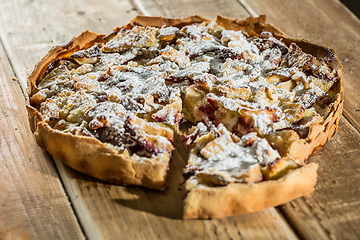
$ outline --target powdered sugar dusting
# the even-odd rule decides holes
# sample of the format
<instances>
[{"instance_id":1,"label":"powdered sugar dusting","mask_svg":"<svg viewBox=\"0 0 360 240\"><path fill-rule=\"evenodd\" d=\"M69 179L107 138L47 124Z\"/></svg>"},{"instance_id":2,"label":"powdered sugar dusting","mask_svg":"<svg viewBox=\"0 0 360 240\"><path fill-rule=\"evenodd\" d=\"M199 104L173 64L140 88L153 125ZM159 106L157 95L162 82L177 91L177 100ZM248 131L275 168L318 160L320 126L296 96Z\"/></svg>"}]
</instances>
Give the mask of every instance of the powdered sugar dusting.
<instances>
[{"instance_id":1,"label":"powdered sugar dusting","mask_svg":"<svg viewBox=\"0 0 360 240\"><path fill-rule=\"evenodd\" d=\"M304 111L314 106L314 114L310 116L317 120L321 119L322 107L316 103L317 99L325 96L337 79L336 73L325 62L305 53L295 42L288 46L267 32L262 33L259 37L250 37L242 31L225 30L215 22L186 26L180 29L175 27L164 27L160 28L135 26L130 29L121 29L114 38L101 47L96 46L74 53L69 59L59 59L50 64L45 76L36 87L38 91L31 98L32 104L37 107L46 120L58 129L68 132L75 127L85 129L89 135L115 146L120 150L129 149L151 155L168 152L172 136L166 137L147 133L132 126L129 122L136 117L149 124L142 123L143 128L161 128L165 131L176 129L181 120L182 110L186 119L195 123L201 121L213 123L215 128L222 122L229 133L222 134L218 147L221 151L216 152L204 162L203 158L198 159L206 169L219 169L226 172L231 172L231 177L237 175L232 171L242 171L252 164L263 164L273 160L279 156L264 139L259 138L283 129L299 129L294 127L304 116ZM259 136L252 146L246 146L240 141L234 141L234 136L247 136L255 131ZM203 135L208 132L202 122L198 127L198 132ZM131 148L137 144L141 146L141 150Z\"/></svg>"}]
</instances>

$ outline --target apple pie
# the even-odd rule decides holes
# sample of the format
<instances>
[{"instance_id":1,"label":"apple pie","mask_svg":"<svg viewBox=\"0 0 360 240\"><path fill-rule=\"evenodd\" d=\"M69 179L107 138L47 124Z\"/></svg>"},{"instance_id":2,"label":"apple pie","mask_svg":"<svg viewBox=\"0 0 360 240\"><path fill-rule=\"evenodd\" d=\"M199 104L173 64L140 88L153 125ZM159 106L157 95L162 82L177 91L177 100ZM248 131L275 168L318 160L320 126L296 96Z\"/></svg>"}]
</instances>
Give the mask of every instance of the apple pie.
<instances>
[{"instance_id":1,"label":"apple pie","mask_svg":"<svg viewBox=\"0 0 360 240\"><path fill-rule=\"evenodd\" d=\"M71 168L99 179L123 185L138 185L153 189L164 190L172 152L176 147L174 139L182 134L189 151L189 158L183 171L185 186L184 218L219 218L258 210L279 205L312 192L315 185L317 164L308 162L309 156L317 152L336 131L343 106L343 83L340 64L333 50L302 39L291 39L275 27L265 22L265 16L251 17L244 20L231 19L219 16L214 21L198 16L176 19L138 16L129 23L116 29L107 36L87 31L74 38L66 45L53 47L40 61L28 78L27 105L30 124L39 145ZM178 130L185 124L189 126L185 132Z\"/></svg>"}]
</instances>

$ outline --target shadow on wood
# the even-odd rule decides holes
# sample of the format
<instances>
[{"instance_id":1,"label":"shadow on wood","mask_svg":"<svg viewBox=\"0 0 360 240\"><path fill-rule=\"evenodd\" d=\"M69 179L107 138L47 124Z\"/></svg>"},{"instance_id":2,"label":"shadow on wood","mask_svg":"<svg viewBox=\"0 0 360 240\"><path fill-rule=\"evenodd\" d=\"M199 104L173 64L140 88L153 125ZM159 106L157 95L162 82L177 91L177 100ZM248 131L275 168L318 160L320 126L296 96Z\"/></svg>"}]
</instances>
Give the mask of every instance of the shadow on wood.
<instances>
[{"instance_id":1,"label":"shadow on wood","mask_svg":"<svg viewBox=\"0 0 360 240\"><path fill-rule=\"evenodd\" d=\"M88 176L68 167L65 167L69 172L72 179L76 181L81 187L81 193L83 198L88 199L92 198L96 195L98 195L98 199L102 200L102 204L105 208L107 206L120 205L130 209L155 215L173 219L182 219L182 214L184 190L184 180L182 176L182 170L184 167L184 163L177 151L174 151L167 180L168 185L166 191L160 191L134 186L122 186L110 183ZM75 196L75 201L79 196Z\"/></svg>"},{"instance_id":2,"label":"shadow on wood","mask_svg":"<svg viewBox=\"0 0 360 240\"><path fill-rule=\"evenodd\" d=\"M182 219L182 214L184 190L183 179L181 174L183 165L182 161L179 155L175 152L172 160L167 181L168 182L168 186L166 190L162 191L151 190L140 187L128 187L124 190L134 195L136 199L113 199L117 204L137 210L147 212L158 216L162 216L167 218L178 219Z\"/></svg>"}]
</instances>

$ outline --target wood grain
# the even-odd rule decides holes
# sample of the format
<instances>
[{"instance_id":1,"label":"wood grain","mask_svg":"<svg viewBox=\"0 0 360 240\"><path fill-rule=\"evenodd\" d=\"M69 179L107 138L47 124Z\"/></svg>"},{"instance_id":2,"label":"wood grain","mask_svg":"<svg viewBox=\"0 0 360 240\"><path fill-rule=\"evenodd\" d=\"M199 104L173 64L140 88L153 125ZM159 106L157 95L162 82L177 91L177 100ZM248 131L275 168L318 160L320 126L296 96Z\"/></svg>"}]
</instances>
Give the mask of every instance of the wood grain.
<instances>
[{"instance_id":1,"label":"wood grain","mask_svg":"<svg viewBox=\"0 0 360 240\"><path fill-rule=\"evenodd\" d=\"M250 13L240 5L238 1L234 0L224 0L220 1L216 0L180 0L176 1L160 0L132 0L134 3L136 8L145 15L159 16L170 17L184 17L198 14L213 20L216 16L218 14L229 17L233 17L241 19L248 17Z\"/></svg>"},{"instance_id":2,"label":"wood grain","mask_svg":"<svg viewBox=\"0 0 360 240\"><path fill-rule=\"evenodd\" d=\"M254 14L267 13L270 21L292 36L300 35L317 42L336 47L345 67L344 76L350 80L347 91L354 89L345 105L347 118L359 129L358 112L351 112L351 108L359 109L357 82L355 75L359 71L356 66L357 49L359 31L357 20L335 1L306 1L306 5L293 1L286 4L279 0L263 1L251 1L235 0L213 1L197 1L181 0L175 1L153 0L110 0L105 3L93 0L85 4L79 0L71 1L15 1L5 0L0 3L3 9L8 9L0 14L0 37L23 90L25 89L27 73L52 45L67 43L72 37L87 29L101 33L108 33L115 27L127 22L140 12L149 15L160 15L172 17L199 14L212 19L217 14L240 18L246 17L249 12ZM184 163L180 155L185 156L182 149L180 154L175 151L169 179L169 190L165 192L152 191L137 187L124 187L102 182L74 171L55 159L58 170L87 237L91 239L226 239L297 239L297 236L279 211L273 208L255 213L217 220L181 220L183 190L181 173ZM360 136L346 120L342 119L339 132L312 161L320 163L319 180L316 191L307 197L296 200L280 208L301 238L308 239L350 239L359 234L357 229L359 210L358 161ZM8 230L10 226L21 230L14 232L7 232L8 236L17 235L21 237L45 238L37 234L40 225L55 238L76 239L83 236L73 237L80 231L70 230L62 235L66 221L58 220L57 224L52 221L58 212L69 218L67 211L63 206L62 194L54 190L59 181L49 159L42 160L40 152L32 152L21 144L15 145L23 151L15 151L11 148L17 141L26 145L24 139L33 139L30 133L22 130L9 133L8 129L14 129L17 122L15 117L11 117L4 125L0 125L1 147L0 159L5 167L4 176L0 183L20 190L10 193L1 186L1 199L22 199L23 202L8 210L5 205L1 205L0 220L0 228ZM34 183L51 197L36 198L38 192L30 186ZM29 177L29 172L33 167L40 176L35 180ZM13 102L10 109L23 107L25 102ZM0 113L0 119L9 119L8 109ZM27 220L34 216L38 216L40 212L46 216L33 221ZM11 223L2 224L3 220L9 216L13 219ZM42 218L48 220L46 227L39 222ZM350 40L354 41L353 46L343 45ZM15 87L13 91L20 95L20 89ZM19 161L13 160L26 158L29 162ZM43 172L52 172L46 178ZM31 205L33 200L39 204L35 206ZM20 128L27 128L26 121ZM0 91L1 99L6 94ZM28 212L28 216L17 215ZM0 86L5 86L1 78ZM24 221L14 221L23 217ZM345 40L340 35L344 32ZM330 16L338 16L336 20Z\"/></svg>"},{"instance_id":3,"label":"wood grain","mask_svg":"<svg viewBox=\"0 0 360 240\"><path fill-rule=\"evenodd\" d=\"M28 1L24 0L14 1L7 0L1 2L0 9L8 9L0 14L0 37L10 60L13 65L14 70L22 88L26 89L26 78L35 65L48 51L52 46L57 45L65 44L70 41L73 36L78 36L83 30L88 30L107 34L111 32L113 28L129 21L137 15L138 13L128 1L124 0L112 0L106 1L106 4L95 0L90 0L85 3L81 1L48 1L44 0L34 1Z\"/></svg>"},{"instance_id":4,"label":"wood grain","mask_svg":"<svg viewBox=\"0 0 360 240\"><path fill-rule=\"evenodd\" d=\"M27 113L24 107L24 97L12 70L2 46L0 44L0 159L0 239L83 239L84 237L59 178L50 156L38 147L28 125Z\"/></svg>"},{"instance_id":5,"label":"wood grain","mask_svg":"<svg viewBox=\"0 0 360 240\"><path fill-rule=\"evenodd\" d=\"M290 36L298 38L303 37L319 44L322 44L335 49L340 60L344 68L343 73L345 80L345 92L344 115L359 132L360 130L360 103L359 99L360 93L360 70L358 60L360 53L360 20L351 12L338 0L318 0L288 1L285 5L282 0L263 1L259 0L239 0L253 15L266 14L268 22L274 24Z\"/></svg>"}]
</instances>

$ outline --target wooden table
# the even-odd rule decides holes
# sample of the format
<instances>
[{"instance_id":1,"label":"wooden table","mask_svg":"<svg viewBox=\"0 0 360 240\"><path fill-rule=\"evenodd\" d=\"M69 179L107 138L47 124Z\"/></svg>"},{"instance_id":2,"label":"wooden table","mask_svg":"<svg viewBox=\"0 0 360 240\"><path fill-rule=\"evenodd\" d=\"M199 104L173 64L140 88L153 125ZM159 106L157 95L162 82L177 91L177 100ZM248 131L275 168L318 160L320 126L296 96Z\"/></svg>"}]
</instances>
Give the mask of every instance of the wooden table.
<instances>
[{"instance_id":1,"label":"wooden table","mask_svg":"<svg viewBox=\"0 0 360 240\"><path fill-rule=\"evenodd\" d=\"M0 5L0 150L0 239L217 239L360 239L360 233L360 70L360 21L337 0L305 0L301 1L265 0L179 0L175 1L159 0L126 0L90 1L70 0L57 1L35 0L1 0ZM28 125L24 97L27 75L41 57L54 45L66 43L74 36L87 29L101 33L109 33L114 27L124 24L138 14L175 17L199 14L212 19L218 14L241 19L251 15L267 14L269 22L277 26L292 37L303 37L315 42L335 48L344 67L345 89L345 105L338 132L311 161L319 163L318 180L315 191L311 194L276 208L271 208L258 212L217 220L181 220L183 191L177 189L182 180L181 169L184 165L183 161L173 161L169 181L172 190L160 193L137 187L123 187L102 182L74 171L50 156L38 147ZM174 152L174 158L181 159L180 153Z\"/></svg>"}]
</instances>

